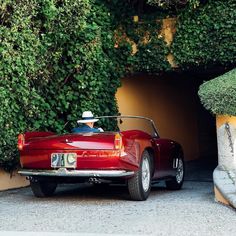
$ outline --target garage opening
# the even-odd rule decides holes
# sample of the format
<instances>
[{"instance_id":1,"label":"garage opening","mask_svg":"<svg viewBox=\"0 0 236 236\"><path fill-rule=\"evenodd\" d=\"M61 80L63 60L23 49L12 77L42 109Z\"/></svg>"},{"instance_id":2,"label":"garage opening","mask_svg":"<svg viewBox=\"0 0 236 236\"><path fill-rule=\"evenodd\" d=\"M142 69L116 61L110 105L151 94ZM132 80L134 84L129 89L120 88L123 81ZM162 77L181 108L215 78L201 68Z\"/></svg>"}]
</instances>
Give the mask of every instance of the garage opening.
<instances>
[{"instance_id":1,"label":"garage opening","mask_svg":"<svg viewBox=\"0 0 236 236\"><path fill-rule=\"evenodd\" d=\"M167 74L159 76L139 75L121 79L123 85L118 90L116 97L118 102L119 110L122 115L139 115L148 117L154 120L159 132L160 136L164 138L169 138L178 142L183 146L186 164L186 180L199 181L212 181L212 173L217 164L217 143L216 134L215 117L205 110L201 104L197 93L200 84L206 79L205 77L197 78L193 75L185 74Z\"/></svg>"}]
</instances>

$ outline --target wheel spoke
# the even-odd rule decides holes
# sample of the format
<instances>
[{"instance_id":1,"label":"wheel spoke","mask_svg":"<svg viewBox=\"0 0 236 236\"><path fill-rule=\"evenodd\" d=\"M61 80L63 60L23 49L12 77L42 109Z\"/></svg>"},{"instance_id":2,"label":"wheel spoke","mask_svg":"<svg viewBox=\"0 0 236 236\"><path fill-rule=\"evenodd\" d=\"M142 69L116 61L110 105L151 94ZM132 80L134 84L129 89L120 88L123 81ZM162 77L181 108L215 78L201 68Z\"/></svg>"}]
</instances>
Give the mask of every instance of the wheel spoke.
<instances>
[{"instance_id":1,"label":"wheel spoke","mask_svg":"<svg viewBox=\"0 0 236 236\"><path fill-rule=\"evenodd\" d=\"M146 200L149 195L150 191L151 181L151 170L150 157L148 152L146 151L144 151L141 158L140 165L139 169L132 178L128 179L128 189L132 200Z\"/></svg>"},{"instance_id":2,"label":"wheel spoke","mask_svg":"<svg viewBox=\"0 0 236 236\"><path fill-rule=\"evenodd\" d=\"M182 159L179 159L178 164L176 176L176 180L179 184L183 179L184 170L183 167L183 163Z\"/></svg>"},{"instance_id":3,"label":"wheel spoke","mask_svg":"<svg viewBox=\"0 0 236 236\"><path fill-rule=\"evenodd\" d=\"M142 172L142 185L145 192L148 191L150 183L150 167L149 162L147 158L145 158L143 159Z\"/></svg>"}]
</instances>

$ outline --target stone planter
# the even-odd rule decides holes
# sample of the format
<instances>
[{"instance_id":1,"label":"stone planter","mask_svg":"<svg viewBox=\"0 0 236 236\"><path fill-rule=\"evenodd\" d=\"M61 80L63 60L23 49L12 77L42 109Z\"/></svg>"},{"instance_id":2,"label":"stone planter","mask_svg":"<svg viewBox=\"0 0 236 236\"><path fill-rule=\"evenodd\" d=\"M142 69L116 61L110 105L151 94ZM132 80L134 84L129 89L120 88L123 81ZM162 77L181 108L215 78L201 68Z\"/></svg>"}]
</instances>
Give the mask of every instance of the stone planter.
<instances>
[{"instance_id":1,"label":"stone planter","mask_svg":"<svg viewBox=\"0 0 236 236\"><path fill-rule=\"evenodd\" d=\"M217 133L218 155L218 167L214 171L213 175L215 196L216 201L220 202L227 205L230 205L236 208L236 184L235 186L236 180L236 116L228 116L218 115L216 118Z\"/></svg>"},{"instance_id":2,"label":"stone planter","mask_svg":"<svg viewBox=\"0 0 236 236\"><path fill-rule=\"evenodd\" d=\"M14 171L14 172L10 174L1 169L0 170L0 191L5 190L7 190L17 188L24 187L29 185L29 181L27 181L25 177L20 176L17 172L18 171Z\"/></svg>"},{"instance_id":3,"label":"stone planter","mask_svg":"<svg viewBox=\"0 0 236 236\"><path fill-rule=\"evenodd\" d=\"M216 118L217 134L218 154L218 166L224 170L235 170L236 168L236 116L230 116L218 115Z\"/></svg>"}]
</instances>

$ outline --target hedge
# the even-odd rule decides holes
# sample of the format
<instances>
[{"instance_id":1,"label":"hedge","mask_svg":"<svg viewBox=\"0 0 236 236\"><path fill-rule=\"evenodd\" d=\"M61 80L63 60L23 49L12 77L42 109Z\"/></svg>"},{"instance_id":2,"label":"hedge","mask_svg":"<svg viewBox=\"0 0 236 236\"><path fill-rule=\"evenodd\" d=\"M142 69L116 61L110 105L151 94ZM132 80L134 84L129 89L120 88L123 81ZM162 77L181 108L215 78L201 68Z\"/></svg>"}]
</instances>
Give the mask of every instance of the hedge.
<instances>
[{"instance_id":1,"label":"hedge","mask_svg":"<svg viewBox=\"0 0 236 236\"><path fill-rule=\"evenodd\" d=\"M205 108L209 110L214 114L229 115L236 115L236 69L234 69L212 80L208 81L204 83L200 86L198 94L199 94L201 101Z\"/></svg>"},{"instance_id":2,"label":"hedge","mask_svg":"<svg viewBox=\"0 0 236 236\"><path fill-rule=\"evenodd\" d=\"M102 115L117 114L115 95L117 89L120 84L119 78L123 75L124 69L119 61L119 49L114 48L113 34L114 30L113 20L108 7L102 0L73 0L15 0L9 1L5 0L0 3L0 111L0 125L1 129L0 142L0 166L7 170L14 168L19 162L19 156L16 149L17 135L22 132L33 130L50 130L59 133L68 132L74 126L84 110L91 110L96 115Z\"/></svg>"},{"instance_id":3,"label":"hedge","mask_svg":"<svg viewBox=\"0 0 236 236\"><path fill-rule=\"evenodd\" d=\"M197 9L185 9L179 14L177 28L172 47L172 52L176 62L181 69L187 69L195 67L209 68L215 66L230 66L236 62L236 40L235 42L236 35L236 0L228 0L224 1L220 0L207 0L205 4L201 4Z\"/></svg>"}]
</instances>

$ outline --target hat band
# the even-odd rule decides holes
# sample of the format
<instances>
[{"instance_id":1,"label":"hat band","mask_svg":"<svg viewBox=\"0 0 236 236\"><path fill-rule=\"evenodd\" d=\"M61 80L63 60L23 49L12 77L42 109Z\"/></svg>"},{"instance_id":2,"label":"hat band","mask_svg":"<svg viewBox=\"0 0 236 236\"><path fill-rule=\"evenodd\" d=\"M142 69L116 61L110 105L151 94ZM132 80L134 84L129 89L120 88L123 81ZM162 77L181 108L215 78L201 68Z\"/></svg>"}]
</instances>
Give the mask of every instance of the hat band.
<instances>
[{"instance_id":1,"label":"hat band","mask_svg":"<svg viewBox=\"0 0 236 236\"><path fill-rule=\"evenodd\" d=\"M90 120L95 118L93 117L85 117L87 118L83 118L83 120Z\"/></svg>"}]
</instances>

